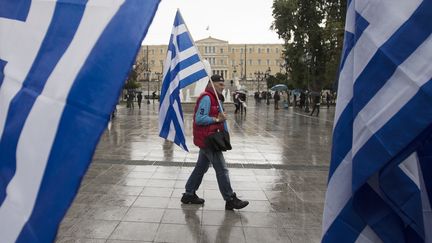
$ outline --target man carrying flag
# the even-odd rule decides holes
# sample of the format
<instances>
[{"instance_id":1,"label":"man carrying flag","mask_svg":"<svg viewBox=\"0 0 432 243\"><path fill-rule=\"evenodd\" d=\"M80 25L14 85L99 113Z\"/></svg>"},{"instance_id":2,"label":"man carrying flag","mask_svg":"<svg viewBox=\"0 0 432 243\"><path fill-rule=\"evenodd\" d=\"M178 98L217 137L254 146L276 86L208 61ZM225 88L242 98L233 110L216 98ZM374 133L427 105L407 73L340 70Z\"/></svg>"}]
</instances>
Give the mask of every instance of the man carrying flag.
<instances>
[{"instance_id":1,"label":"man carrying flag","mask_svg":"<svg viewBox=\"0 0 432 243\"><path fill-rule=\"evenodd\" d=\"M340 68L338 94L333 135L332 155L324 210L322 242L386 242L391 243L432 242L432 112L432 26L430 22L432 18L432 0L352 0L348 3L343 54Z\"/></svg>"},{"instance_id":2,"label":"man carrying flag","mask_svg":"<svg viewBox=\"0 0 432 243\"><path fill-rule=\"evenodd\" d=\"M219 189L225 202L226 200L225 210L241 209L247 206L249 202L238 199L231 186L229 175L225 160L223 156L222 151L218 151L208 145L205 141L211 135L219 131L227 131L226 124L226 116L221 106L223 99L222 92L225 86L223 77L216 74L212 76L204 92L198 98L194 111L193 128L194 144L200 148L199 153L198 160L195 167L186 184L185 188L186 190L180 202L187 204L203 204L205 200L198 197L196 193L202 181L204 175L207 171L211 162L215 170Z\"/></svg>"},{"instance_id":3,"label":"man carrying flag","mask_svg":"<svg viewBox=\"0 0 432 243\"><path fill-rule=\"evenodd\" d=\"M174 22L173 30L170 39L167 56L164 66L164 76L161 91L161 101L159 111L159 123L160 137L172 141L187 151L183 120L183 115L180 102L180 90L188 85L203 79L208 79L208 74L198 51L181 15L178 9ZM210 160L217 171L219 187L224 198L227 202L226 209L239 209L248 205L248 202L239 200L233 192L230 184L227 167L221 151L210 151L204 152L204 141L205 137L215 132L212 128L226 129L225 124L225 116L219 108L219 96L224 97L220 94L224 88L223 78L217 75L211 77L216 84L213 88L213 83L209 80L206 90L200 97L195 108L194 125L194 143L200 147L200 153L196 167L193 172L186 185L186 191L181 200L184 203L203 204L204 200L200 198L196 195L196 191L200 185L204 174L208 170ZM200 107L197 114L198 106ZM216 126L212 125L214 122Z\"/></svg>"}]
</instances>

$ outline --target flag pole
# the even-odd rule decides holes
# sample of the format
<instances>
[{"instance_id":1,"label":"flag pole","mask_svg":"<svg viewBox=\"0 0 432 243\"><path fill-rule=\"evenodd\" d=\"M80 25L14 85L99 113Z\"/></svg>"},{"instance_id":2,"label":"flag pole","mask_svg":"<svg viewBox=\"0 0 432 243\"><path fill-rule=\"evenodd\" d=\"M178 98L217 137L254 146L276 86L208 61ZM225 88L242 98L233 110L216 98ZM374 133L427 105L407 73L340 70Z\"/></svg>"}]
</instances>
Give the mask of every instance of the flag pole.
<instances>
[{"instance_id":1,"label":"flag pole","mask_svg":"<svg viewBox=\"0 0 432 243\"><path fill-rule=\"evenodd\" d=\"M216 94L216 98L220 108L221 112L224 112L223 108L221 103L217 92L214 86L213 81L209 73L208 74L206 69L205 68L208 77L209 79L214 92ZM185 20L184 23L184 24L188 34L193 43L193 46L198 50L198 48L196 47L194 39L193 39L187 26ZM201 55L199 51L198 51L197 51L200 61L204 64L202 61L203 60ZM182 19L184 20L182 15L181 14L180 9L179 11L179 7L177 10Z\"/></svg>"}]
</instances>

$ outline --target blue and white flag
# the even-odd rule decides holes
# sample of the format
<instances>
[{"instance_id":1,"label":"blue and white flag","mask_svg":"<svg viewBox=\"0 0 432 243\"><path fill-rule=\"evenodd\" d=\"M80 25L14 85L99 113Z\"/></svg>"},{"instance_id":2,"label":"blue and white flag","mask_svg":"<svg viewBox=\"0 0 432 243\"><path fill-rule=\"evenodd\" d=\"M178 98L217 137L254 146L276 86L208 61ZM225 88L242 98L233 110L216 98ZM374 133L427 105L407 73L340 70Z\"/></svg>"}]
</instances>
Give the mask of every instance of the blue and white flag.
<instances>
[{"instance_id":1,"label":"blue and white flag","mask_svg":"<svg viewBox=\"0 0 432 243\"><path fill-rule=\"evenodd\" d=\"M200 57L199 52L184 22L179 10L178 10L175 17L174 24L168 47L167 57L164 63L164 75L161 90L159 113L159 136L173 142L186 151L188 151L186 143L183 115L181 106L180 89L200 80L208 77L205 66Z\"/></svg>"},{"instance_id":2,"label":"blue and white flag","mask_svg":"<svg viewBox=\"0 0 432 243\"><path fill-rule=\"evenodd\" d=\"M339 77L338 95L333 136L333 146L323 219L323 231L322 242L428 242L432 242L432 214L431 210L432 190L432 7L432 0L350 0L348 4L343 52Z\"/></svg>"},{"instance_id":3,"label":"blue and white flag","mask_svg":"<svg viewBox=\"0 0 432 243\"><path fill-rule=\"evenodd\" d=\"M81 181L88 167L99 139L106 127L111 113L114 108L127 75L159 4L159 0L67 0L0 0L0 242L54 242L58 226L75 196Z\"/></svg>"}]
</instances>

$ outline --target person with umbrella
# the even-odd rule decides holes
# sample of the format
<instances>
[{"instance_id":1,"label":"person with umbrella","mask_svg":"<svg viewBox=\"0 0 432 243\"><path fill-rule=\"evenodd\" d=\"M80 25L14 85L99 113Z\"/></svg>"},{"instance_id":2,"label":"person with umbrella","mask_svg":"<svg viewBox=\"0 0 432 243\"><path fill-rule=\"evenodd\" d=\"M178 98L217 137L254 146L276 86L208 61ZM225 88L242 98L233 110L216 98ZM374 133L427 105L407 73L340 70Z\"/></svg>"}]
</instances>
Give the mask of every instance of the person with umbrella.
<instances>
[{"instance_id":1,"label":"person with umbrella","mask_svg":"<svg viewBox=\"0 0 432 243\"><path fill-rule=\"evenodd\" d=\"M279 108L279 103L281 96L280 97L280 92L288 91L288 89L287 85L283 84L278 84L269 89L276 92L275 93L273 99L274 97L274 102L275 110L278 110Z\"/></svg>"}]
</instances>

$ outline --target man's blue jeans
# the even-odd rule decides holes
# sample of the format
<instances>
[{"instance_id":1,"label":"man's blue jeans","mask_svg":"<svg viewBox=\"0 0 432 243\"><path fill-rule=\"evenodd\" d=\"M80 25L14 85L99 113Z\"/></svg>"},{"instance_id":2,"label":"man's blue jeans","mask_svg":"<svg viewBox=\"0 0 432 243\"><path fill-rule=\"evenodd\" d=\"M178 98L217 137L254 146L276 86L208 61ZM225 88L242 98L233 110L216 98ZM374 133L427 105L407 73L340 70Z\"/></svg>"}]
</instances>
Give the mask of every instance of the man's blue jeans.
<instances>
[{"instance_id":1,"label":"man's blue jeans","mask_svg":"<svg viewBox=\"0 0 432 243\"><path fill-rule=\"evenodd\" d=\"M202 181L204 175L207 171L211 162L215 170L219 189L225 201L226 200L230 200L232 196L233 192L230 182L229 175L225 160L221 151L212 151L209 149L201 148L199 152L199 156L196 165L185 186L186 194L194 194L198 189Z\"/></svg>"}]
</instances>

